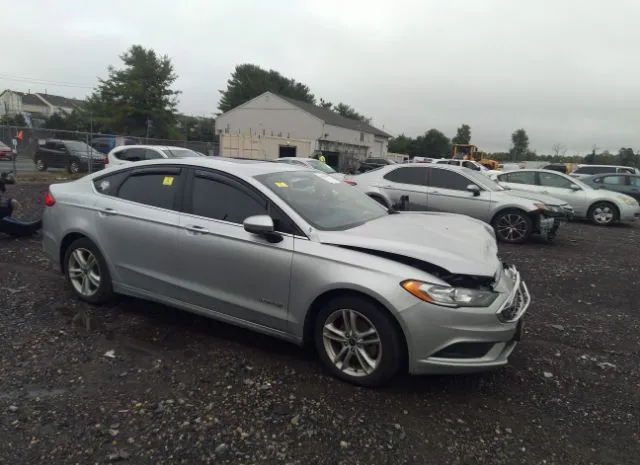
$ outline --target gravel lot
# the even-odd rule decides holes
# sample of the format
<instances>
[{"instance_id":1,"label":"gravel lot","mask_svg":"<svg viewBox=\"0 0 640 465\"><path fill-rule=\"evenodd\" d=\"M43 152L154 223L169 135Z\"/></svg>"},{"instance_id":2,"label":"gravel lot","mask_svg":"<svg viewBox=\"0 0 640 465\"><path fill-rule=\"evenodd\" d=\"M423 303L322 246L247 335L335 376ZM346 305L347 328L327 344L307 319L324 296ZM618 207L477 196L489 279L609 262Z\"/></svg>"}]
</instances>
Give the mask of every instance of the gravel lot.
<instances>
[{"instance_id":1,"label":"gravel lot","mask_svg":"<svg viewBox=\"0 0 640 465\"><path fill-rule=\"evenodd\" d=\"M282 342L157 305L126 299L113 308L93 308L77 302L66 288L62 276L52 271L41 250L39 239L22 240L0 237L0 450L0 464L91 464L95 463L162 464L228 463L249 464L557 464L637 464L640 456L640 397L639 302L640 225L600 228L579 222L562 227L554 244L539 243L500 247L503 258L518 265L533 294L525 336L506 369L475 376L402 378L389 388L376 391L353 387L325 375L313 356ZM26 184L8 187L9 193L24 203L26 216L38 216L47 185Z\"/></svg>"}]
</instances>

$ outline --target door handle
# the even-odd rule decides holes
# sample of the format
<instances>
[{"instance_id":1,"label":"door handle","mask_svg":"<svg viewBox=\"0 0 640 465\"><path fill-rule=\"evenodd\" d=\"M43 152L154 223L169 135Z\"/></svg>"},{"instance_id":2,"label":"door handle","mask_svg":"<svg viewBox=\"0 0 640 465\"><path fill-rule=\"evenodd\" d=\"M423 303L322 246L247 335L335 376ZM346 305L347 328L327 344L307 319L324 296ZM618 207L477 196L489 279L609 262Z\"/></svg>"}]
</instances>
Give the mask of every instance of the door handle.
<instances>
[{"instance_id":1,"label":"door handle","mask_svg":"<svg viewBox=\"0 0 640 465\"><path fill-rule=\"evenodd\" d=\"M191 232L199 234L204 234L209 232L207 229L201 226L197 225L187 225L189 226L185 226L185 229Z\"/></svg>"},{"instance_id":2,"label":"door handle","mask_svg":"<svg viewBox=\"0 0 640 465\"><path fill-rule=\"evenodd\" d=\"M101 211L102 214L107 215L115 215L118 213L112 208L106 207L108 208L103 208Z\"/></svg>"}]
</instances>

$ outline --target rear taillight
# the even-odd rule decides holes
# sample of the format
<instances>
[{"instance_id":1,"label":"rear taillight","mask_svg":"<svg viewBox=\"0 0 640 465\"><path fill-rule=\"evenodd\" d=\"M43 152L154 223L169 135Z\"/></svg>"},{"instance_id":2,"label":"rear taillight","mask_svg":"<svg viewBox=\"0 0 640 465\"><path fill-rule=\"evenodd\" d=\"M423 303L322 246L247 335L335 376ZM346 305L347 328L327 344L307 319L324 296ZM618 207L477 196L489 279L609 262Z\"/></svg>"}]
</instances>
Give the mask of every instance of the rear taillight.
<instances>
[{"instance_id":1,"label":"rear taillight","mask_svg":"<svg viewBox=\"0 0 640 465\"><path fill-rule=\"evenodd\" d=\"M352 180L345 180L344 182L349 185L354 186L358 185L356 184L358 183Z\"/></svg>"},{"instance_id":2,"label":"rear taillight","mask_svg":"<svg viewBox=\"0 0 640 465\"><path fill-rule=\"evenodd\" d=\"M52 207L55 203L55 199L51 193L49 192L47 192L47 193L45 196L44 202L47 207Z\"/></svg>"}]
</instances>

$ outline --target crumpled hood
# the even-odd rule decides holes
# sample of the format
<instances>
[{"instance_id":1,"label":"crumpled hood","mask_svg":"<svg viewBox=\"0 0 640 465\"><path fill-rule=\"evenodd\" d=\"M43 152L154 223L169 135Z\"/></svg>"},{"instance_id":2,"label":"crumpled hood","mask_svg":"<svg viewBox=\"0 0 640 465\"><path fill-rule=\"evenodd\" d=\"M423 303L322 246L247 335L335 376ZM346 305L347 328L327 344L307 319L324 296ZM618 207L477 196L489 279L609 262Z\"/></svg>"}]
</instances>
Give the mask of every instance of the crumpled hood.
<instances>
[{"instance_id":1,"label":"crumpled hood","mask_svg":"<svg viewBox=\"0 0 640 465\"><path fill-rule=\"evenodd\" d=\"M318 231L318 236L321 243L355 247L402 255L427 262L445 269L454 274L460 274L493 277L501 265L497 255L497 244L491 227L485 223L464 215L435 212L402 212L385 216L345 231Z\"/></svg>"},{"instance_id":2,"label":"crumpled hood","mask_svg":"<svg viewBox=\"0 0 640 465\"><path fill-rule=\"evenodd\" d=\"M508 189L504 191L511 195L518 197L540 202L551 206L555 206L564 205L568 203L555 197L553 197L548 195L513 189Z\"/></svg>"}]
</instances>

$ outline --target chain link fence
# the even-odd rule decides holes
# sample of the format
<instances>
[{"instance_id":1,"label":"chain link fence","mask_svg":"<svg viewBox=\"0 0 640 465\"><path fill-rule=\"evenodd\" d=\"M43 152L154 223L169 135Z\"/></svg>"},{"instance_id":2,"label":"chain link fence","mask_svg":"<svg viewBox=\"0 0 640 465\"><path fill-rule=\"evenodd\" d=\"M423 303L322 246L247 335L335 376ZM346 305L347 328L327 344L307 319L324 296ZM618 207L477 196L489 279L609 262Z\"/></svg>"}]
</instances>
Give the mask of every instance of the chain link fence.
<instances>
[{"instance_id":1,"label":"chain link fence","mask_svg":"<svg viewBox=\"0 0 640 465\"><path fill-rule=\"evenodd\" d=\"M0 142L14 151L13 156L9 156L0 158L0 171L30 172L56 170L67 170L71 172L93 172L103 168L106 155L115 146L137 144L170 146L187 148L208 156L217 156L219 152L219 144L215 142L184 140L174 140L105 134L90 133L86 132L0 125ZM70 141L77 157L71 157L57 141L64 141L66 147Z\"/></svg>"}]
</instances>

